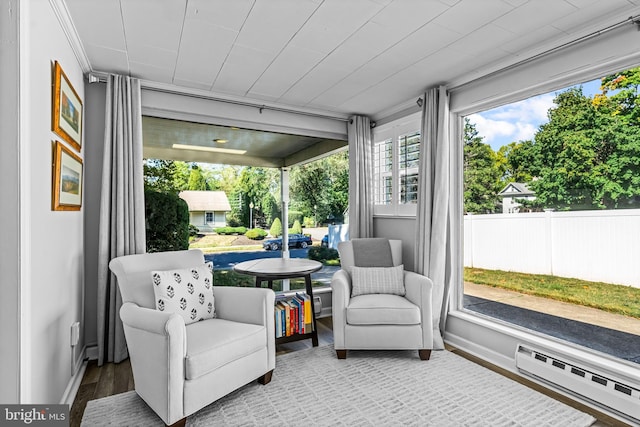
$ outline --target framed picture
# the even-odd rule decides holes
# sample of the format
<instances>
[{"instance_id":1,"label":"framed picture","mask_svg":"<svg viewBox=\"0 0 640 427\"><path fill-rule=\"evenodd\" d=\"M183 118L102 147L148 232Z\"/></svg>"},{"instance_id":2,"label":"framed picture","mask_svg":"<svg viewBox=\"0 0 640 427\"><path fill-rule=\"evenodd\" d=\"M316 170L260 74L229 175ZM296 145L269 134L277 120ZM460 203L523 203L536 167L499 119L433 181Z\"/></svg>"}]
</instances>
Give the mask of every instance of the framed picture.
<instances>
[{"instance_id":1,"label":"framed picture","mask_svg":"<svg viewBox=\"0 0 640 427\"><path fill-rule=\"evenodd\" d=\"M82 139L83 106L81 100L66 76L57 60L54 65L53 88L52 130L77 150L81 151Z\"/></svg>"},{"instance_id":2,"label":"framed picture","mask_svg":"<svg viewBox=\"0 0 640 427\"><path fill-rule=\"evenodd\" d=\"M52 210L56 211L61 210L80 210L82 203L83 167L82 159L75 154L68 148L59 141L55 141L53 148L53 158L52 203Z\"/></svg>"}]
</instances>

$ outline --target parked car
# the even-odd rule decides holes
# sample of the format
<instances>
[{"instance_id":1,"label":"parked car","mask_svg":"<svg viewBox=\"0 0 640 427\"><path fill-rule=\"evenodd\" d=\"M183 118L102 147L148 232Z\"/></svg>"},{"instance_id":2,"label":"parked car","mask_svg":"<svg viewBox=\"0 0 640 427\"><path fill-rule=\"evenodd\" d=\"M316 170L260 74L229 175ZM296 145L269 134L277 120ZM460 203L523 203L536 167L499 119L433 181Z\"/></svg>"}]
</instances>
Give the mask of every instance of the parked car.
<instances>
[{"instance_id":1,"label":"parked car","mask_svg":"<svg viewBox=\"0 0 640 427\"><path fill-rule=\"evenodd\" d=\"M329 246L329 242L328 235L324 235L321 241L321 247L323 247L327 248Z\"/></svg>"},{"instance_id":2,"label":"parked car","mask_svg":"<svg viewBox=\"0 0 640 427\"><path fill-rule=\"evenodd\" d=\"M313 243L311 237L302 234L289 234L288 246L290 247L305 248ZM268 239L263 242L263 248L266 250L278 250L282 249L282 238L277 238L273 239Z\"/></svg>"}]
</instances>

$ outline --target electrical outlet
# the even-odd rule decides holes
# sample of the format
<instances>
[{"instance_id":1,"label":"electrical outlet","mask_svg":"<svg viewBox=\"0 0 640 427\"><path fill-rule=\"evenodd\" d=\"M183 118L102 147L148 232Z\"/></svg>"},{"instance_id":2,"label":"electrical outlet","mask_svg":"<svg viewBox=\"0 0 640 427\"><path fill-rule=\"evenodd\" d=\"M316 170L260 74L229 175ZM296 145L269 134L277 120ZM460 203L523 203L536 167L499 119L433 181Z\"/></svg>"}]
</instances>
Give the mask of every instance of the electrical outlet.
<instances>
[{"instance_id":1,"label":"electrical outlet","mask_svg":"<svg viewBox=\"0 0 640 427\"><path fill-rule=\"evenodd\" d=\"M79 331L80 325L80 323L76 321L71 326L71 343L70 343L72 347L77 345L79 341L79 337L80 329Z\"/></svg>"}]
</instances>

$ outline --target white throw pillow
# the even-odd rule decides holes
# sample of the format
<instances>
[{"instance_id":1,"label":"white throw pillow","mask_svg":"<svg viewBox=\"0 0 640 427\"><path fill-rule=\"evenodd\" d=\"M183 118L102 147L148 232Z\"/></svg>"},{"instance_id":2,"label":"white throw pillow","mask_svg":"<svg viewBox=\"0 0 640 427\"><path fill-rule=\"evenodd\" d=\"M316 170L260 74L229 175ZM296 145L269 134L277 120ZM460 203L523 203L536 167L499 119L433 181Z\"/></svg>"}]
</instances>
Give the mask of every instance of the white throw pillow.
<instances>
[{"instance_id":1,"label":"white throw pillow","mask_svg":"<svg viewBox=\"0 0 640 427\"><path fill-rule=\"evenodd\" d=\"M392 294L404 296L405 294L404 277L403 264L395 267L351 267L352 289L352 296L368 294Z\"/></svg>"},{"instance_id":2,"label":"white throw pillow","mask_svg":"<svg viewBox=\"0 0 640 427\"><path fill-rule=\"evenodd\" d=\"M215 317L214 297L212 287L213 282L212 273L208 266L204 264L201 266L185 269L161 271L152 271L151 273L156 305L156 309L161 311L180 314L185 319L185 325L201 320Z\"/></svg>"}]
</instances>

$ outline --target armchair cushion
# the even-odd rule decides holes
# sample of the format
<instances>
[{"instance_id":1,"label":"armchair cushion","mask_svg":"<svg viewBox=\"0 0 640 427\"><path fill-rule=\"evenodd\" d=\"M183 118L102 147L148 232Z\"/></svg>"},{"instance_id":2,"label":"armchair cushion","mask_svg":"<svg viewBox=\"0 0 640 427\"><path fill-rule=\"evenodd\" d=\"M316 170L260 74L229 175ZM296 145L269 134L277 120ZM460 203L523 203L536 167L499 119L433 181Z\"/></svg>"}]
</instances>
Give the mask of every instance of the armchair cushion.
<instances>
[{"instance_id":1,"label":"armchair cushion","mask_svg":"<svg viewBox=\"0 0 640 427\"><path fill-rule=\"evenodd\" d=\"M183 317L187 325L194 322L215 317L214 295L212 289L212 273L208 266L204 265L183 269L159 271L155 270L151 272L156 305L157 310L178 314Z\"/></svg>"},{"instance_id":2,"label":"armchair cushion","mask_svg":"<svg viewBox=\"0 0 640 427\"><path fill-rule=\"evenodd\" d=\"M417 325L421 324L421 316L419 307L401 296L393 295L372 294L370 295L363 295L351 298L348 306L346 310L346 323L349 325Z\"/></svg>"},{"instance_id":3,"label":"armchair cushion","mask_svg":"<svg viewBox=\"0 0 640 427\"><path fill-rule=\"evenodd\" d=\"M198 378L227 364L265 348L267 344L266 326L231 321L223 319L215 318L192 324L186 327L186 337L187 345L185 363L185 378L189 380Z\"/></svg>"},{"instance_id":4,"label":"armchair cushion","mask_svg":"<svg viewBox=\"0 0 640 427\"><path fill-rule=\"evenodd\" d=\"M390 294L404 296L405 292L403 264L395 267L351 267L352 285L352 297L369 294Z\"/></svg>"}]
</instances>

